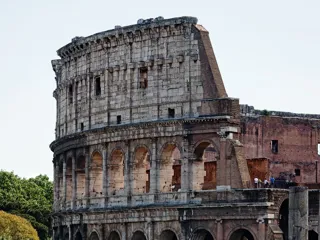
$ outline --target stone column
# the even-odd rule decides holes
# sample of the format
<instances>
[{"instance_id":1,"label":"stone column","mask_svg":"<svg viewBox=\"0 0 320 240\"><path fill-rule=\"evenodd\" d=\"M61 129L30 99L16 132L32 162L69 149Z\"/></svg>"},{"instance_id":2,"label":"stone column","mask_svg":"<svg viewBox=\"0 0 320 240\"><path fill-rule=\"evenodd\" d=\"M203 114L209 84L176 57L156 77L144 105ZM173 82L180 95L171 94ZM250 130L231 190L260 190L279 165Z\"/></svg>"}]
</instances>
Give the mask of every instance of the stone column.
<instances>
[{"instance_id":1,"label":"stone column","mask_svg":"<svg viewBox=\"0 0 320 240\"><path fill-rule=\"evenodd\" d=\"M77 188L77 184L76 180L77 182L76 175L76 152L74 149L72 156L72 204L71 208L74 209L76 206L75 201L76 203Z\"/></svg>"},{"instance_id":2,"label":"stone column","mask_svg":"<svg viewBox=\"0 0 320 240\"><path fill-rule=\"evenodd\" d=\"M89 202L88 200L89 196L90 173L89 174L90 168L90 157L89 148L85 148L85 190L86 206L88 206Z\"/></svg>"},{"instance_id":3,"label":"stone column","mask_svg":"<svg viewBox=\"0 0 320 240\"><path fill-rule=\"evenodd\" d=\"M188 137L186 134L183 139L182 145L181 162L181 192L182 190L181 197L181 201L183 201L187 202L188 200L189 192L192 188L191 189L192 183L192 161L190 151L190 146Z\"/></svg>"},{"instance_id":4,"label":"stone column","mask_svg":"<svg viewBox=\"0 0 320 240\"><path fill-rule=\"evenodd\" d=\"M150 222L147 223L147 232L148 230L147 235L149 240L154 239L154 223L150 221Z\"/></svg>"},{"instance_id":5,"label":"stone column","mask_svg":"<svg viewBox=\"0 0 320 240\"><path fill-rule=\"evenodd\" d=\"M63 161L63 197L62 195L63 206L66 207L66 198L67 188L66 183L67 185L66 178L66 158L64 158Z\"/></svg>"},{"instance_id":6,"label":"stone column","mask_svg":"<svg viewBox=\"0 0 320 240\"><path fill-rule=\"evenodd\" d=\"M291 187L289 193L289 222L288 224L289 240L304 240L308 239L308 189L305 187Z\"/></svg>"},{"instance_id":7,"label":"stone column","mask_svg":"<svg viewBox=\"0 0 320 240\"><path fill-rule=\"evenodd\" d=\"M59 163L55 157L53 161L54 165L54 209L55 211L58 210L59 196L59 175L58 177L59 171Z\"/></svg>"},{"instance_id":8,"label":"stone column","mask_svg":"<svg viewBox=\"0 0 320 240\"><path fill-rule=\"evenodd\" d=\"M265 223L263 218L259 218L255 221L258 223L258 230L257 228L258 235L258 239L262 239L261 240L265 239Z\"/></svg>"},{"instance_id":9,"label":"stone column","mask_svg":"<svg viewBox=\"0 0 320 240\"><path fill-rule=\"evenodd\" d=\"M224 236L223 225L223 220L221 219L216 219L216 221L215 221L217 225L217 231L216 229L217 236L216 234L217 239L222 240L224 240Z\"/></svg>"},{"instance_id":10,"label":"stone column","mask_svg":"<svg viewBox=\"0 0 320 240\"><path fill-rule=\"evenodd\" d=\"M70 223L68 226L69 240L72 240L72 233Z\"/></svg>"},{"instance_id":11,"label":"stone column","mask_svg":"<svg viewBox=\"0 0 320 240\"><path fill-rule=\"evenodd\" d=\"M150 193L154 194L158 192L159 188L158 183L158 169L157 164L158 160L157 147L157 138L154 138L152 141L152 148L151 153L152 151L151 161L150 178Z\"/></svg>"},{"instance_id":12,"label":"stone column","mask_svg":"<svg viewBox=\"0 0 320 240\"><path fill-rule=\"evenodd\" d=\"M107 179L108 172L107 167L107 160L108 150L107 152L108 147L108 143L106 143L105 148L104 148L102 153L103 161L103 197L105 198L104 205L105 206L107 205L107 201L106 199L108 198L106 198L108 194L107 191L108 184Z\"/></svg>"},{"instance_id":13,"label":"stone column","mask_svg":"<svg viewBox=\"0 0 320 240\"><path fill-rule=\"evenodd\" d=\"M218 162L217 163L217 190L225 190L226 186L226 166L227 168L226 161L226 139L222 133L221 132L220 145L220 157Z\"/></svg>"},{"instance_id":14,"label":"stone column","mask_svg":"<svg viewBox=\"0 0 320 240\"><path fill-rule=\"evenodd\" d=\"M124 189L125 194L127 197L127 203L128 205L131 201L132 187L131 170L130 167L132 167L131 158L131 144L129 140L126 143L127 147L125 156L124 171L125 172L124 179L125 184Z\"/></svg>"}]
</instances>

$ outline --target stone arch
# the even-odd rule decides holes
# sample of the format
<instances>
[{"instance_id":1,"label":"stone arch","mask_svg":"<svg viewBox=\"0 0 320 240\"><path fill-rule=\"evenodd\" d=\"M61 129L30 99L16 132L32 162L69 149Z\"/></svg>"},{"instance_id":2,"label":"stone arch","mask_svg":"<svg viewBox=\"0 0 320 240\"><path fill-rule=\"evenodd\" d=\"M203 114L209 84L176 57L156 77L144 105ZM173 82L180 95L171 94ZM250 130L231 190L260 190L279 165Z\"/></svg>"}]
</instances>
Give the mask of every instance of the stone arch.
<instances>
[{"instance_id":1,"label":"stone arch","mask_svg":"<svg viewBox=\"0 0 320 240\"><path fill-rule=\"evenodd\" d=\"M193 151L193 155L194 159L193 164L193 190L199 190L216 189L216 177L217 159L219 155L218 149L212 141L208 140L201 140L196 146Z\"/></svg>"},{"instance_id":2,"label":"stone arch","mask_svg":"<svg viewBox=\"0 0 320 240\"><path fill-rule=\"evenodd\" d=\"M75 170L76 176L76 198L79 199L85 197L85 180L86 182L85 175L85 165L86 167L85 160L85 156L83 155L79 155L76 160L76 172Z\"/></svg>"},{"instance_id":3,"label":"stone arch","mask_svg":"<svg viewBox=\"0 0 320 240\"><path fill-rule=\"evenodd\" d=\"M233 231L232 232L228 238L228 240L256 240L256 238L254 236L248 229L244 228L240 228L238 229L237 229Z\"/></svg>"},{"instance_id":4,"label":"stone arch","mask_svg":"<svg viewBox=\"0 0 320 240\"><path fill-rule=\"evenodd\" d=\"M90 240L100 240L98 233L96 231L92 231L94 232L91 232L89 239Z\"/></svg>"},{"instance_id":5,"label":"stone arch","mask_svg":"<svg viewBox=\"0 0 320 240\"><path fill-rule=\"evenodd\" d=\"M132 237L131 240L147 240L146 236L145 235L142 231L138 230L134 232Z\"/></svg>"},{"instance_id":6,"label":"stone arch","mask_svg":"<svg viewBox=\"0 0 320 240\"><path fill-rule=\"evenodd\" d=\"M160 240L178 240L178 238L175 232L171 230L167 230L169 229L162 231L160 235Z\"/></svg>"},{"instance_id":7,"label":"stone arch","mask_svg":"<svg viewBox=\"0 0 320 240\"><path fill-rule=\"evenodd\" d=\"M162 148L161 155L160 160L161 158L160 165L160 174L159 178L160 184L160 192L167 192L176 191L181 188L181 154L180 149L179 149L177 144L173 143L166 143Z\"/></svg>"},{"instance_id":8,"label":"stone arch","mask_svg":"<svg viewBox=\"0 0 320 240\"><path fill-rule=\"evenodd\" d=\"M214 240L213 236L208 230L202 229L197 229L192 235L192 240Z\"/></svg>"},{"instance_id":9,"label":"stone arch","mask_svg":"<svg viewBox=\"0 0 320 240\"><path fill-rule=\"evenodd\" d=\"M109 240L121 240L121 235L116 231L111 231L108 238L106 239Z\"/></svg>"},{"instance_id":10,"label":"stone arch","mask_svg":"<svg viewBox=\"0 0 320 240\"><path fill-rule=\"evenodd\" d=\"M80 232L81 231L78 231L75 236L75 240L82 240L83 238Z\"/></svg>"},{"instance_id":11,"label":"stone arch","mask_svg":"<svg viewBox=\"0 0 320 240\"><path fill-rule=\"evenodd\" d=\"M279 208L279 216L278 223L279 221L279 226L283 233L283 236L285 240L288 239L288 228L289 210L289 199L287 198L283 200Z\"/></svg>"},{"instance_id":12,"label":"stone arch","mask_svg":"<svg viewBox=\"0 0 320 240\"><path fill-rule=\"evenodd\" d=\"M71 201L72 199L73 184L72 183L72 158L70 157L68 157L66 161L66 185L67 189L66 194L66 201Z\"/></svg>"},{"instance_id":13,"label":"stone arch","mask_svg":"<svg viewBox=\"0 0 320 240\"><path fill-rule=\"evenodd\" d=\"M133 173L133 182L132 180L133 188L133 193L148 193L150 189L150 157L151 155L149 150L146 146L142 145L141 145L136 148L135 149L134 153L132 175Z\"/></svg>"},{"instance_id":14,"label":"stone arch","mask_svg":"<svg viewBox=\"0 0 320 240\"><path fill-rule=\"evenodd\" d=\"M110 158L110 160L108 164L108 182L109 190L108 188L109 195L113 195L124 194L124 168L125 156L124 151L120 148L116 148L111 152L109 160Z\"/></svg>"},{"instance_id":15,"label":"stone arch","mask_svg":"<svg viewBox=\"0 0 320 240\"><path fill-rule=\"evenodd\" d=\"M94 151L91 156L90 168L89 175L90 175L89 192L90 196L95 197L97 197L102 196L103 180L103 159L102 154L98 151Z\"/></svg>"}]
</instances>

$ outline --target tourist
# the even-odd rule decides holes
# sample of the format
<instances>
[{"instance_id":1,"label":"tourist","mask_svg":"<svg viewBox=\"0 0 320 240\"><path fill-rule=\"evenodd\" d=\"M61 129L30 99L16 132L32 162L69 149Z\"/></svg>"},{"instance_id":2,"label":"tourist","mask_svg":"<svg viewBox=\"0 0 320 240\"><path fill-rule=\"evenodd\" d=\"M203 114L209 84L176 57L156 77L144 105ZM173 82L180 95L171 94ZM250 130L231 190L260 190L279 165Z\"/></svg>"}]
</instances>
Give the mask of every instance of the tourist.
<instances>
[{"instance_id":1,"label":"tourist","mask_svg":"<svg viewBox=\"0 0 320 240\"><path fill-rule=\"evenodd\" d=\"M274 186L275 180L273 176L271 176L270 180L270 184L273 189Z\"/></svg>"},{"instance_id":2,"label":"tourist","mask_svg":"<svg viewBox=\"0 0 320 240\"><path fill-rule=\"evenodd\" d=\"M254 182L255 188L258 188L258 184L259 180L256 176L254 179Z\"/></svg>"}]
</instances>

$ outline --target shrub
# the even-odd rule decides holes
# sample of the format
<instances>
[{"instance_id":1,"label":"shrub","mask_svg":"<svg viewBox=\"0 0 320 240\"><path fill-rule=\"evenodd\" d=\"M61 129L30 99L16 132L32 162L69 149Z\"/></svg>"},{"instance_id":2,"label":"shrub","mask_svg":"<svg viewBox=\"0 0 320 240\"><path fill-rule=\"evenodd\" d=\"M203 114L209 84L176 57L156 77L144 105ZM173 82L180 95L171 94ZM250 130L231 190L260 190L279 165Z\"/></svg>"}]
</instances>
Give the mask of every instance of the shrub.
<instances>
[{"instance_id":1,"label":"shrub","mask_svg":"<svg viewBox=\"0 0 320 240\"><path fill-rule=\"evenodd\" d=\"M21 217L1 211L0 212L0 240L19 240L23 239L28 240L39 240L39 238L37 234L37 232L27 220Z\"/></svg>"}]
</instances>

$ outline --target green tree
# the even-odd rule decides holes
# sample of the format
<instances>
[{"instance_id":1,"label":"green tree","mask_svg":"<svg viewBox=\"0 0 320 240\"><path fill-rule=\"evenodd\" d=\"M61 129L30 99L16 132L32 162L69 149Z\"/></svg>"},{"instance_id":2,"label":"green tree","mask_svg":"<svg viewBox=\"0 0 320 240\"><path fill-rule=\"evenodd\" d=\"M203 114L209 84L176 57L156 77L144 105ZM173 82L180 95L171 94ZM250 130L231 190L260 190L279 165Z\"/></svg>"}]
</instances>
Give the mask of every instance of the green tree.
<instances>
[{"instance_id":1,"label":"green tree","mask_svg":"<svg viewBox=\"0 0 320 240\"><path fill-rule=\"evenodd\" d=\"M19 240L23 239L30 240L39 240L39 238L37 234L37 232L27 220L21 217L1 211L0 212L0 240Z\"/></svg>"},{"instance_id":2,"label":"green tree","mask_svg":"<svg viewBox=\"0 0 320 240\"><path fill-rule=\"evenodd\" d=\"M15 175L12 172L0 171L0 209L5 211L22 217L28 220L37 231L41 240L46 240L49 236L49 229L50 225L49 218L52 209L53 199L53 184L46 175L40 175L34 178L27 179L21 178Z\"/></svg>"}]
</instances>

